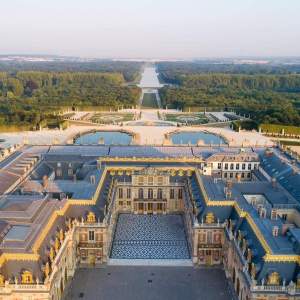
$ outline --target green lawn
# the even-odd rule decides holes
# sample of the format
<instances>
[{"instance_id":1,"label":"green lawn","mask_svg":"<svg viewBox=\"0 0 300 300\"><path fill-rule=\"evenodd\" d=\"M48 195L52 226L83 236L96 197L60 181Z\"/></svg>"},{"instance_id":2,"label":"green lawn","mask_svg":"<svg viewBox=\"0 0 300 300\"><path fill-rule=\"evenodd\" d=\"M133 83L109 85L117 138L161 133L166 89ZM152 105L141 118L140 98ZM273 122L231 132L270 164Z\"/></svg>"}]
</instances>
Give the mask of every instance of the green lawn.
<instances>
[{"instance_id":1,"label":"green lawn","mask_svg":"<svg viewBox=\"0 0 300 300\"><path fill-rule=\"evenodd\" d=\"M209 122L208 118L203 114L199 113L183 114L178 113L180 114L165 114L165 117L166 121L170 121L180 123L187 123L190 125L196 125L205 124Z\"/></svg>"},{"instance_id":2,"label":"green lawn","mask_svg":"<svg viewBox=\"0 0 300 300\"><path fill-rule=\"evenodd\" d=\"M108 124L119 123L128 121L132 121L134 117L134 114L130 113L97 113L91 118L92 122L104 124Z\"/></svg>"},{"instance_id":3,"label":"green lawn","mask_svg":"<svg viewBox=\"0 0 300 300\"><path fill-rule=\"evenodd\" d=\"M143 97L142 103L142 107L145 108L158 108L156 97L156 94L152 93L145 93Z\"/></svg>"}]
</instances>

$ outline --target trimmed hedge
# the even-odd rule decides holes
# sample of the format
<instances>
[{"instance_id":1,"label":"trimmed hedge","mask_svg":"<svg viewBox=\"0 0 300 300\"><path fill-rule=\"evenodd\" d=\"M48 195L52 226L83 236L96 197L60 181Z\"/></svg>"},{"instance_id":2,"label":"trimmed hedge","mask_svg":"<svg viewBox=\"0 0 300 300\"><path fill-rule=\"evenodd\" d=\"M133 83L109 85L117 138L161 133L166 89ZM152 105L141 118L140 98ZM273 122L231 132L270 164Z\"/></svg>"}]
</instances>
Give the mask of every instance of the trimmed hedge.
<instances>
[{"instance_id":1,"label":"trimmed hedge","mask_svg":"<svg viewBox=\"0 0 300 300\"><path fill-rule=\"evenodd\" d=\"M284 134L291 135L300 135L300 127L283 125L273 124L261 124L260 129L261 127L262 132L267 133L282 134L282 133L284 129Z\"/></svg>"}]
</instances>

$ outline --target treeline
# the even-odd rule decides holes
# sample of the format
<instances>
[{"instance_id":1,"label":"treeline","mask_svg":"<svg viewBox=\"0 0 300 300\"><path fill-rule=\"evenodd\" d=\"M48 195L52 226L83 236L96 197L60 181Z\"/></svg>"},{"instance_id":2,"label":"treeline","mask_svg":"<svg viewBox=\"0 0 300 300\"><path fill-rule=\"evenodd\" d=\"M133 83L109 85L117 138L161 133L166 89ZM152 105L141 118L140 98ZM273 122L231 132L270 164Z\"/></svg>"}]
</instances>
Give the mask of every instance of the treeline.
<instances>
[{"instance_id":1,"label":"treeline","mask_svg":"<svg viewBox=\"0 0 300 300\"><path fill-rule=\"evenodd\" d=\"M184 74L188 75L191 74L207 74L211 73L232 74L243 74L247 75L268 74L278 75L289 74L300 74L300 64L244 64L226 63L222 63L219 61L214 61L209 60L209 61L180 62L163 62L156 64L163 80L170 83L176 83L177 77Z\"/></svg>"},{"instance_id":2,"label":"treeline","mask_svg":"<svg viewBox=\"0 0 300 300\"><path fill-rule=\"evenodd\" d=\"M126 82L132 82L138 80L140 75L143 64L142 62L110 61L112 60L95 60L83 62L81 61L56 60L52 61L22 61L22 62L11 60L5 61L0 61L0 72L7 72L11 74L15 74L20 71L30 71L53 72L89 72L112 73L121 73L123 76Z\"/></svg>"},{"instance_id":3,"label":"treeline","mask_svg":"<svg viewBox=\"0 0 300 300\"><path fill-rule=\"evenodd\" d=\"M174 84L170 86L166 86L160 90L160 94L163 104L172 107L180 108L195 107L215 107L219 109L229 110L233 109L242 114L250 115L258 124L263 123L268 123L293 125L300 126L300 74L285 74L281 75L269 74L259 74L251 75L243 74L201 73L195 74L194 72L182 73L173 70L173 68L167 69L164 63L165 72L163 73L164 81ZM169 63L166 65L173 65Z\"/></svg>"},{"instance_id":4,"label":"treeline","mask_svg":"<svg viewBox=\"0 0 300 300\"><path fill-rule=\"evenodd\" d=\"M59 73L55 72L21 71L13 75L5 72L0 73L0 124L31 124L36 125L43 120L50 117L63 106L70 106L74 108L81 106L106 106L115 107L119 105L131 106L136 104L140 96L140 89L136 87L130 87L126 85L122 73L77 72L63 72Z\"/></svg>"}]
</instances>

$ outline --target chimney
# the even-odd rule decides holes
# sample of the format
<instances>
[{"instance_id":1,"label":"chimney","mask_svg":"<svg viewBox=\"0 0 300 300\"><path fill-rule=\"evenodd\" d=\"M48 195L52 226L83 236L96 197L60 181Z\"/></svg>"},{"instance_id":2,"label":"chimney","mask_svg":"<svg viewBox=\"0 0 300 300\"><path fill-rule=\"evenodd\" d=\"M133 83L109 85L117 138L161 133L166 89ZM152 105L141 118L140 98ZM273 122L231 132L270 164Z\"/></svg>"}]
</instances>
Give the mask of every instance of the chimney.
<instances>
[{"instance_id":1,"label":"chimney","mask_svg":"<svg viewBox=\"0 0 300 300\"><path fill-rule=\"evenodd\" d=\"M95 184L96 179L95 181L95 175L91 175L90 178L90 182L91 184Z\"/></svg>"},{"instance_id":2,"label":"chimney","mask_svg":"<svg viewBox=\"0 0 300 300\"><path fill-rule=\"evenodd\" d=\"M272 178L271 183L272 183L272 187L275 189L277 187L276 178Z\"/></svg>"}]
</instances>

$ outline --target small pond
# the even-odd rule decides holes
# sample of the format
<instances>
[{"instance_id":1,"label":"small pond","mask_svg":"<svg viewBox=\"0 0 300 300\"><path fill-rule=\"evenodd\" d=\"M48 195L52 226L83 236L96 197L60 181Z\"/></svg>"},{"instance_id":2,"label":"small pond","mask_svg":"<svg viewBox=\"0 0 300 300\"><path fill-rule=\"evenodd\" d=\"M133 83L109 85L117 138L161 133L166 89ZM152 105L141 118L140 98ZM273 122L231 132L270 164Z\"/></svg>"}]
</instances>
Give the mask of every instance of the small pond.
<instances>
[{"instance_id":1,"label":"small pond","mask_svg":"<svg viewBox=\"0 0 300 300\"><path fill-rule=\"evenodd\" d=\"M226 141L221 137L217 135L211 133L203 132L176 132L178 133L171 134L171 139L173 144L175 145L182 144L186 144L197 145L199 140L203 141L204 144L208 145L212 144L213 145L226 144Z\"/></svg>"},{"instance_id":2,"label":"small pond","mask_svg":"<svg viewBox=\"0 0 300 300\"><path fill-rule=\"evenodd\" d=\"M75 140L74 144L78 145L83 144L95 144L114 145L112 144L121 145L128 145L130 144L132 140L132 136L129 134L124 132L114 131L96 131L98 132L93 132L87 133L77 137Z\"/></svg>"}]
</instances>

